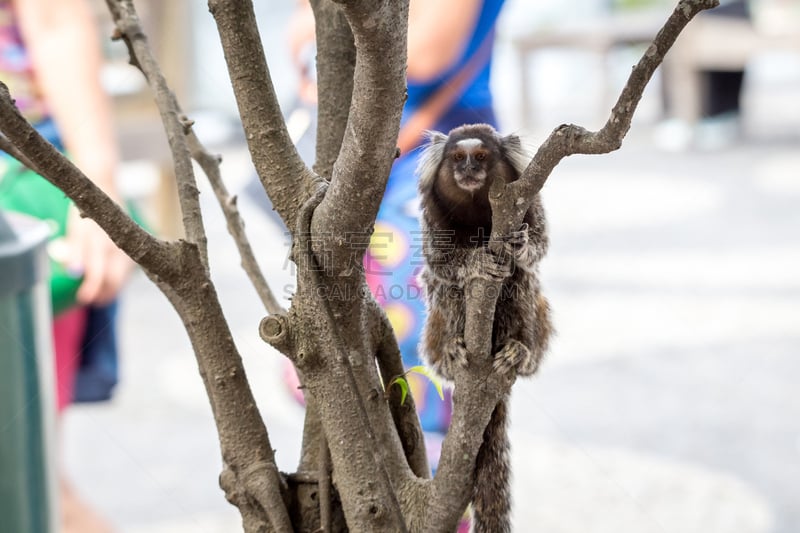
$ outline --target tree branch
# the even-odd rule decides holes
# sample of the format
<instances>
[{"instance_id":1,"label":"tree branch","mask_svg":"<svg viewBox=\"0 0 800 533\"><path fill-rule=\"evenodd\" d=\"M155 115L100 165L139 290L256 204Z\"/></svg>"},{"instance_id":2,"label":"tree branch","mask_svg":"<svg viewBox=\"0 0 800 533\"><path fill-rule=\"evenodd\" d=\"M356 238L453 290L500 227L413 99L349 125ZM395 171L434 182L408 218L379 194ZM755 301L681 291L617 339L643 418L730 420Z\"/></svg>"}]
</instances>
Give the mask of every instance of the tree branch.
<instances>
[{"instance_id":1,"label":"tree branch","mask_svg":"<svg viewBox=\"0 0 800 533\"><path fill-rule=\"evenodd\" d=\"M292 255L298 266L298 288L290 311L300 326L290 330L306 332L304 338L295 339L296 352L289 355L303 375L306 389L314 398L331 452L334 479L340 492L350 495L342 501L349 528L360 531L405 531L405 524L393 482L399 483L403 480L389 475L389 464L397 463L389 459L404 458L395 432L394 449L386 442L379 442L371 422L381 417L370 419L368 402L385 408L386 420L392 421L381 395L371 385L376 380L374 361L370 356L370 369L363 364L363 354L357 353L346 344L339 329L343 320L336 317L329 300L323 293L325 288L322 272L312 248L310 226L313 215L325 195L327 187L322 187L302 207L297 224L297 237ZM370 491L362 491L365 480L370 480ZM367 373L356 378L354 366ZM330 404L333 397L337 399L335 408Z\"/></svg>"},{"instance_id":2,"label":"tree branch","mask_svg":"<svg viewBox=\"0 0 800 533\"><path fill-rule=\"evenodd\" d=\"M230 195L222 179L220 169L221 157L211 155L198 139L192 128L192 122L182 116L189 149L192 157L198 164L206 175L222 210L226 220L228 231L233 238L239 252L242 266L256 291L267 312L272 315L285 314L286 310L278 302L268 284L257 262L245 230L245 226L237 207L236 197Z\"/></svg>"},{"instance_id":3,"label":"tree branch","mask_svg":"<svg viewBox=\"0 0 800 533\"><path fill-rule=\"evenodd\" d=\"M149 47L138 16L131 0L105 0L116 26L115 39L123 39L128 48L132 64L138 67L144 75L152 92L164 126L173 160L176 176L183 223L187 241L195 244L199 247L201 260L208 270L207 238L204 230L197 186L176 100L167 83Z\"/></svg>"},{"instance_id":4,"label":"tree branch","mask_svg":"<svg viewBox=\"0 0 800 533\"><path fill-rule=\"evenodd\" d=\"M432 482L428 504L423 522L426 526L423 531L454 531L469 502L472 492L473 473L475 469L475 462L483 440L484 431L498 402L509 393L513 380L499 373L478 371L471 365L469 369L458 369L455 376L455 386L453 396L453 413L452 420L443 444L438 468Z\"/></svg>"},{"instance_id":5,"label":"tree branch","mask_svg":"<svg viewBox=\"0 0 800 533\"><path fill-rule=\"evenodd\" d=\"M348 119L352 99L356 58L356 50L352 32L340 6L328 0L312 0L311 4L314 12L317 49L317 58L316 62L317 74L318 113L317 127L315 172L330 181L334 164L339 155Z\"/></svg>"},{"instance_id":6,"label":"tree branch","mask_svg":"<svg viewBox=\"0 0 800 533\"><path fill-rule=\"evenodd\" d=\"M362 132L355 140L361 144L358 154L343 155L348 149L342 141L353 127L353 109L361 105L350 99L354 63L368 62L353 76L373 93L364 97L373 98L385 80L377 81L387 61L398 61L396 76L389 83L397 82L398 95L403 96L405 31L395 32L395 44L402 57L384 44L393 38L377 34L386 28L371 28L361 33L375 32L370 37L372 50L354 59L353 41L348 26L357 18L362 26L370 26L370 15L381 25L388 26L388 19L378 21L377 2L365 2L351 8L346 22L342 16L343 10L327 2L314 2L318 33L319 103L318 159L315 169L322 175L332 176L332 183L320 205L307 211L309 220L297 223L296 245L293 255L298 264L298 292L295 296L290 314L298 323L294 330L303 330L305 325L319 331L317 339L296 339L288 344L296 346L296 363L303 374L307 395L318 408L330 448L337 489L351 496L342 501L351 530L403 530L403 515L396 514L405 502L398 502L396 489L414 477L409 467L388 407L380 391L374 360L380 338L367 343L361 337L370 335L370 317L376 316L360 297L352 296L367 290L359 265L367 243L368 228L372 227L393 156L402 102L401 96L395 103L396 125L389 138L384 170L374 170L380 157L372 154L375 133ZM346 194L329 201L333 189L360 179L380 188L379 193L361 189L356 197L373 205L371 214L348 208L355 196ZM346 223L338 225L325 215L319 216L324 203L333 217L356 215L366 223L352 229ZM360 118L363 128L387 111L372 105ZM371 480L373 493L386 495L377 501L360 490L367 478ZM402 6L382 6L380 12L385 16L404 12ZM334 269L338 258L352 276L341 278ZM342 169L341 162L349 157L352 161L367 162L364 168L351 165ZM354 233L360 236L356 251L347 236ZM336 329L349 332L346 339L339 338ZM330 403L334 397L338 408L331 413ZM415 463L425 448L417 446ZM327 320L319 320L320 305ZM343 298L328 294L339 290ZM376 47L383 46L378 58ZM389 105L379 99L376 105Z\"/></svg>"},{"instance_id":7,"label":"tree branch","mask_svg":"<svg viewBox=\"0 0 800 533\"><path fill-rule=\"evenodd\" d=\"M331 460L330 451L326 439L322 438L319 442L319 465L318 469L319 475L319 500L321 529L323 533L331 533L332 515L332 491L331 468Z\"/></svg>"},{"instance_id":8,"label":"tree branch","mask_svg":"<svg viewBox=\"0 0 800 533\"><path fill-rule=\"evenodd\" d=\"M253 516L255 501L262 507L275 531L292 531L287 509L281 499L263 499L270 495L281 494L284 484L276 465L268 433L257 407L233 336L224 317L215 288L201 264L196 248L188 243L182 243L181 275L171 280L154 279L176 309L187 330L216 423L228 483L225 487L235 487L235 493L245 495L237 499L234 493L227 496L239 506L243 517Z\"/></svg>"},{"instance_id":9,"label":"tree branch","mask_svg":"<svg viewBox=\"0 0 800 533\"><path fill-rule=\"evenodd\" d=\"M393 420L411 470L418 477L424 479L430 478L430 467L428 463L423 434L413 397L409 395L405 398L405 403L401 404L401 395L398 388L392 387L384 391L387 396ZM384 387L388 387L392 379L405 373L400 350L392 328L388 318L380 308L374 311L379 315L381 320L377 327L382 334L377 353L377 359Z\"/></svg>"},{"instance_id":10,"label":"tree branch","mask_svg":"<svg viewBox=\"0 0 800 533\"><path fill-rule=\"evenodd\" d=\"M312 193L317 182L314 175L301 160L291 140L282 116L265 58L251 0L208 0L209 8L216 21L224 53L252 160L262 184L278 213L291 229L304 202Z\"/></svg>"},{"instance_id":11,"label":"tree branch","mask_svg":"<svg viewBox=\"0 0 800 533\"><path fill-rule=\"evenodd\" d=\"M316 158L313 169L316 174L330 180L333 165L339 154L352 95L353 73L355 62L355 50L352 33L340 7L327 0L312 0L311 5L314 13L316 38L317 106ZM320 470L319 483L319 499L322 530L326 529L330 517L330 472L324 472L324 463L330 464L330 453L318 412L318 408L311 395L306 395L306 409L301 456L300 469L314 467Z\"/></svg>"},{"instance_id":12,"label":"tree branch","mask_svg":"<svg viewBox=\"0 0 800 533\"><path fill-rule=\"evenodd\" d=\"M319 239L315 241L315 253L324 250L330 254L330 267L336 275L351 275L353 265L360 265L368 243L366 236L370 234L382 199L391 166L395 158L397 138L405 95L406 40L408 12L408 0L355 0L341 3L353 33L356 49L356 62L354 74L353 97L341 149L333 169L330 190L314 215L312 231ZM344 210L340 207L352 202L356 197L359 203L359 209Z\"/></svg>"}]
</instances>

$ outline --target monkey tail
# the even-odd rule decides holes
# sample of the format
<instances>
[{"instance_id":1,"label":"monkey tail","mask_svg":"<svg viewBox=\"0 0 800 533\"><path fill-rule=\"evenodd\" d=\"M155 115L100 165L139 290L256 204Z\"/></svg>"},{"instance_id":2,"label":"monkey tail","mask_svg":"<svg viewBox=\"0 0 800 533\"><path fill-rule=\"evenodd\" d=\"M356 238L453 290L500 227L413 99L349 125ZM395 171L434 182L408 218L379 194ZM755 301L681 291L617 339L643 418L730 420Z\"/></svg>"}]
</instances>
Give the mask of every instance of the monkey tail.
<instances>
[{"instance_id":1,"label":"monkey tail","mask_svg":"<svg viewBox=\"0 0 800 533\"><path fill-rule=\"evenodd\" d=\"M477 456L473 487L472 504L473 508L472 533L511 533L510 517L511 509L510 478L510 444L507 432L507 422L508 396L499 402L484 433L484 440Z\"/></svg>"}]
</instances>

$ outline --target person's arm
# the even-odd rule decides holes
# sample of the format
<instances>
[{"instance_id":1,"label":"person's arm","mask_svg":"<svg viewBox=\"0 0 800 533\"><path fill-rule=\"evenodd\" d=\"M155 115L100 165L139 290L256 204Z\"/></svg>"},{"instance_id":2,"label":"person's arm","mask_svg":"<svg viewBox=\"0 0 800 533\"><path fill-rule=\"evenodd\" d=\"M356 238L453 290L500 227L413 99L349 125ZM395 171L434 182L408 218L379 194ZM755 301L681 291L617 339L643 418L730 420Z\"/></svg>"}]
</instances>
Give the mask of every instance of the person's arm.
<instances>
[{"instance_id":1,"label":"person's arm","mask_svg":"<svg viewBox=\"0 0 800 533\"><path fill-rule=\"evenodd\" d=\"M419 81L429 80L439 75L457 61L467 43L467 39L476 24L484 0L410 0L408 38L408 63L407 74L408 78Z\"/></svg>"},{"instance_id":2,"label":"person's arm","mask_svg":"<svg viewBox=\"0 0 800 533\"><path fill-rule=\"evenodd\" d=\"M114 199L120 200L114 179L118 158L117 144L112 122L110 101L100 83L101 54L93 14L86 0L13 0L22 36L34 69L37 85L56 124L66 148L76 165L102 189ZM73 215L68 221L67 237L72 246L71 266L84 269L84 280L78 292L78 299L83 303L105 303L114 298L130 271L130 260L113 244L95 223Z\"/></svg>"},{"instance_id":3,"label":"person's arm","mask_svg":"<svg viewBox=\"0 0 800 533\"><path fill-rule=\"evenodd\" d=\"M109 99L101 85L99 76L102 62L93 15L86 0L15 0L15 7L23 39L34 68L37 85L58 127L66 147L77 164L98 186L108 191L114 191L113 177L118 158Z\"/></svg>"},{"instance_id":4,"label":"person's arm","mask_svg":"<svg viewBox=\"0 0 800 533\"><path fill-rule=\"evenodd\" d=\"M467 40L477 21L484 0L411 0L409 16L407 74L409 78L420 81L428 80L440 74L456 61L466 45ZM314 20L308 0L297 0L295 11L290 21L288 36L291 56L302 77L305 66L302 62L301 52L308 43L314 41Z\"/></svg>"},{"instance_id":5,"label":"person's arm","mask_svg":"<svg viewBox=\"0 0 800 533\"><path fill-rule=\"evenodd\" d=\"M313 73L309 72L309 68L313 68L313 63L309 62L308 52L312 53L315 40L315 19L310 3L306 0L297 0L294 12L289 20L287 35L290 55L298 76L298 95L302 101L308 104L313 104L317 103L316 84Z\"/></svg>"}]
</instances>

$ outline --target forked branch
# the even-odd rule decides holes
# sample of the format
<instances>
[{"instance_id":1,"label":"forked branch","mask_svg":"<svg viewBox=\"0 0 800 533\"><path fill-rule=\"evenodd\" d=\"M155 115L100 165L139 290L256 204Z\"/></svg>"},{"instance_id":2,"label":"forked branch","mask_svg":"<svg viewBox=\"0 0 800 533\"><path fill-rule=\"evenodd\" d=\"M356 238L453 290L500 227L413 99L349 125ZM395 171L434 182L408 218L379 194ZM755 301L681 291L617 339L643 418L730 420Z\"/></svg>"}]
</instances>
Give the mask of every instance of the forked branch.
<instances>
[{"instance_id":1,"label":"forked branch","mask_svg":"<svg viewBox=\"0 0 800 533\"><path fill-rule=\"evenodd\" d=\"M494 313L501 282L477 278L467 290L465 336L466 346L476 364L467 371L457 371L453 421L444 443L440 465L435 477L427 523L433 532L436 524L455 525L468 500L470 491L461 489L471 484L475 461L482 440L474 435L481 435L497 402L509 392L514 380L501 380L491 367L491 342ZM602 154L618 149L629 129L632 117L646 85L683 28L699 12L719 5L717 0L681 0L633 70L605 126L597 132L590 132L579 126L563 125L555 129L539 149L520 179L510 184L495 181L490 192L492 212L492 235L490 246L499 246L503 237L521 226L524 214L554 168L564 157L574 154ZM450 491L440 490L446 486L456 488Z\"/></svg>"}]
</instances>

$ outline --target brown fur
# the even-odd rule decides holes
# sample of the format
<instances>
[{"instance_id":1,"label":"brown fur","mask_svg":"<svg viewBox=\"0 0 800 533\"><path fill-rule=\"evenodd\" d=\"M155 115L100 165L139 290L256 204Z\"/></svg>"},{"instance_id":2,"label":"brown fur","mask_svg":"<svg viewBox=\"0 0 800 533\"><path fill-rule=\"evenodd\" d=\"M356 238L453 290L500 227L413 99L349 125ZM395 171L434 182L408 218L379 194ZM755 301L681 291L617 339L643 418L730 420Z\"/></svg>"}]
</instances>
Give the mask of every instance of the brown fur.
<instances>
[{"instance_id":1,"label":"brown fur","mask_svg":"<svg viewBox=\"0 0 800 533\"><path fill-rule=\"evenodd\" d=\"M503 257L494 257L486 247L491 231L491 210L487 193L494 179L516 181L530 158L524 154L517 136L501 137L491 126L479 124L454 129L447 136L434 132L419 165L424 257L426 262L421 275L428 306L428 318L424 327L420 351L432 367L446 379L453 379L455 365L466 365L468 355L464 343L465 304L464 291L473 277L487 277L503 280L495 314L492 337L495 370L527 376L535 372L547 348L551 328L547 301L541 293L537 274L539 261L548 249L544 214L538 194L525 216L523 228L506 237ZM498 404L484 435L484 442L477 458L473 494L473 531L480 533L502 533L510 531L510 486L509 445L506 432L507 398Z\"/></svg>"}]
</instances>

